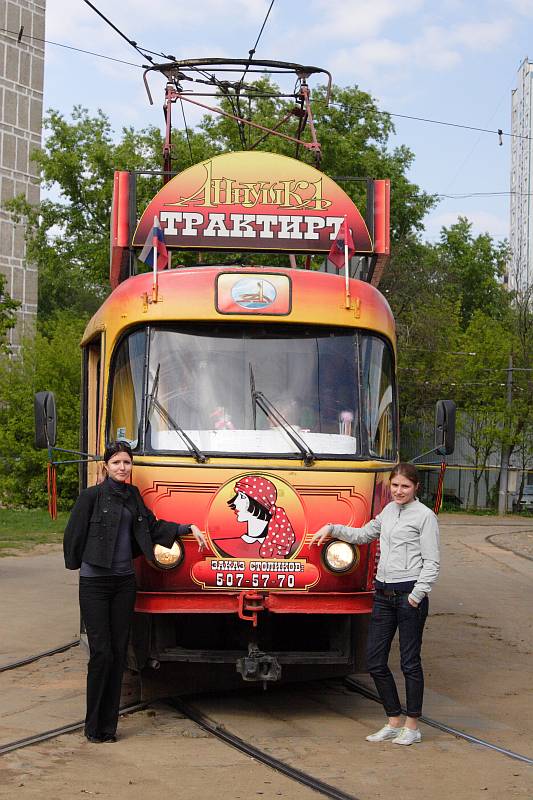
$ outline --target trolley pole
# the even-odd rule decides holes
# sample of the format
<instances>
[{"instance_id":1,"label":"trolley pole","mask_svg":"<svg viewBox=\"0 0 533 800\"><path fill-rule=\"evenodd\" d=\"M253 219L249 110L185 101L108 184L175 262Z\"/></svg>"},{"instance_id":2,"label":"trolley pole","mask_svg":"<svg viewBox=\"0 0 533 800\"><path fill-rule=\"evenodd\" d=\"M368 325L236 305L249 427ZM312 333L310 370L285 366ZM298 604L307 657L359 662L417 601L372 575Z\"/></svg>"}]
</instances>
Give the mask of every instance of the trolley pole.
<instances>
[{"instance_id":1,"label":"trolley pole","mask_svg":"<svg viewBox=\"0 0 533 800\"><path fill-rule=\"evenodd\" d=\"M510 446L507 442L502 445L501 458L501 465L499 482L498 505L498 514L505 514L507 510L508 478L509 464ZM510 423L512 402L513 370L513 358L510 354L507 375L507 419Z\"/></svg>"}]
</instances>

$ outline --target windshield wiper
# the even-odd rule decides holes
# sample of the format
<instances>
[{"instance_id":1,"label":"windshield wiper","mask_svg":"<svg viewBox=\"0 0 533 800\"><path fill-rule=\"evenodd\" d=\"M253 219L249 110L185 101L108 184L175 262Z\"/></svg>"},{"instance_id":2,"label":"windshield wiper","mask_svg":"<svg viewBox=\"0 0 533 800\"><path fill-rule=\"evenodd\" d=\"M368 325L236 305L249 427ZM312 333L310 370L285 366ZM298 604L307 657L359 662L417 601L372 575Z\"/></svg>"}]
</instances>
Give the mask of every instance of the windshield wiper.
<instances>
[{"instance_id":1,"label":"windshield wiper","mask_svg":"<svg viewBox=\"0 0 533 800\"><path fill-rule=\"evenodd\" d=\"M256 406L259 406L268 418L281 427L297 448L302 453L304 462L306 466L311 466L316 460L316 456L298 432L285 418L272 402L261 392L256 390L253 369L251 363L249 364L250 376L250 388L252 401L254 428L256 430Z\"/></svg>"},{"instance_id":2,"label":"windshield wiper","mask_svg":"<svg viewBox=\"0 0 533 800\"><path fill-rule=\"evenodd\" d=\"M158 365L152 386L146 419L146 428L147 430L152 412L155 409L166 424L169 430L175 431L184 441L189 451L195 455L196 460L200 463L205 463L207 459L205 455L200 450L157 399L157 395L159 384L160 363Z\"/></svg>"}]
</instances>

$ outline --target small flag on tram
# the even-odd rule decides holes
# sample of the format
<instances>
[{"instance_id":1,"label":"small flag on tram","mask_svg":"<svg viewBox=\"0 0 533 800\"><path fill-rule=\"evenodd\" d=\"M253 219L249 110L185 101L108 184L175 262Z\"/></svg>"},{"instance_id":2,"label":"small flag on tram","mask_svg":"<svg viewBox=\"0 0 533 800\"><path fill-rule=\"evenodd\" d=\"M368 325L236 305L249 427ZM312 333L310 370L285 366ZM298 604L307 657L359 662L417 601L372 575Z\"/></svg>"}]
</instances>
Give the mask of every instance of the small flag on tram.
<instances>
[{"instance_id":1,"label":"small flag on tram","mask_svg":"<svg viewBox=\"0 0 533 800\"><path fill-rule=\"evenodd\" d=\"M345 216L344 222L340 227L336 238L332 244L331 248L328 254L328 259L335 265L338 271L345 266L345 248L347 244L347 256L348 260L353 256L355 249L351 230L348 226L347 221Z\"/></svg>"},{"instance_id":2,"label":"small flag on tram","mask_svg":"<svg viewBox=\"0 0 533 800\"><path fill-rule=\"evenodd\" d=\"M163 270L169 263L168 253L164 238L164 234L157 216L155 216L153 228L149 233L147 237L143 248L138 258L151 267L154 268L154 253L157 252L157 270Z\"/></svg>"}]
</instances>

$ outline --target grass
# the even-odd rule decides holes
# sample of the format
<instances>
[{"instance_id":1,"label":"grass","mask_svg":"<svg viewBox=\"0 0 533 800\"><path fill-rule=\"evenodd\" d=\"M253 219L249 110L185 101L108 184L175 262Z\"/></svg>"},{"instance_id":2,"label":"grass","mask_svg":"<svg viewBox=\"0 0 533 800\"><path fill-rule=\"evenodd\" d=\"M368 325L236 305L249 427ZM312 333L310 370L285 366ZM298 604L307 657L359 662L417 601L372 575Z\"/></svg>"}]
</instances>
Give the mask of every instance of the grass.
<instances>
[{"instance_id":1,"label":"grass","mask_svg":"<svg viewBox=\"0 0 533 800\"><path fill-rule=\"evenodd\" d=\"M12 555L13 551L27 552L37 545L45 543L61 543L64 529L68 516L68 512L59 512L57 521L51 520L47 510L39 509L14 510L10 509L0 509L0 556Z\"/></svg>"}]
</instances>

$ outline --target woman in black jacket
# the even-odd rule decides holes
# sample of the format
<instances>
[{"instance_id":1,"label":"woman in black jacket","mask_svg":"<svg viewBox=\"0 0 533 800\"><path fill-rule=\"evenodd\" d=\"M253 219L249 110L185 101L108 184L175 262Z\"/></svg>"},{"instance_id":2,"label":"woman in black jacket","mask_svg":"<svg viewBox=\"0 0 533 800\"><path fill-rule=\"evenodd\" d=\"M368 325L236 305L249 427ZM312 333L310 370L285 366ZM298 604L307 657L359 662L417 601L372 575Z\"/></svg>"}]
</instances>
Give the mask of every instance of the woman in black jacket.
<instances>
[{"instance_id":1,"label":"woman in black jacket","mask_svg":"<svg viewBox=\"0 0 533 800\"><path fill-rule=\"evenodd\" d=\"M155 543L169 548L179 536L192 532L201 551L206 543L204 535L195 525L182 525L157 519L145 505L137 488L129 483L133 462L131 447L125 442L118 441L106 447L103 463L107 473L106 481L81 491L71 513L64 535L64 550L65 564L68 569L80 569L79 602L88 638L90 654L87 679L87 709L84 733L89 742L115 742L121 687L130 628L134 609L136 589L133 559L142 554L152 562Z\"/></svg>"}]
</instances>

